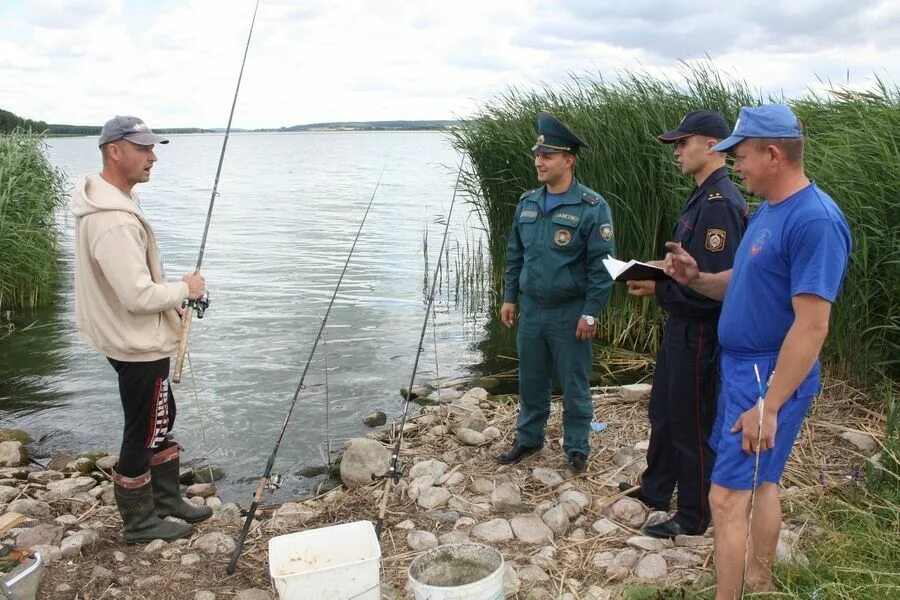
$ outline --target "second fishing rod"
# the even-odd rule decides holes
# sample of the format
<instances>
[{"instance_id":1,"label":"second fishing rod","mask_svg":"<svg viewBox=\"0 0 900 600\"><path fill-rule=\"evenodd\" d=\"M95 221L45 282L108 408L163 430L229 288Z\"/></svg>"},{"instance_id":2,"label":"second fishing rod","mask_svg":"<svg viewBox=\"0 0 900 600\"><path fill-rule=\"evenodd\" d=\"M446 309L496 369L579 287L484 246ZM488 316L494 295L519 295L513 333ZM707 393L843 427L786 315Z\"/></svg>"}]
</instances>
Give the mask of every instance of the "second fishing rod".
<instances>
[{"instance_id":1,"label":"second fishing rod","mask_svg":"<svg viewBox=\"0 0 900 600\"><path fill-rule=\"evenodd\" d=\"M458 167L454 189L446 220L440 248L437 257L437 262L431 284L431 288L427 300L427 304L417 347L413 368L405 397L404 408L396 440L392 450L388 471L384 476L385 484L378 515L375 524L376 536L380 536L392 484L399 480L402 474L399 459L403 438L403 431L407 418L409 405L412 399L412 392L421 354L423 350L423 342L436 292L442 266L442 261L455 201L457 197L462 174L462 169L465 156L463 156Z\"/></svg>"},{"instance_id":2,"label":"second fishing rod","mask_svg":"<svg viewBox=\"0 0 900 600\"><path fill-rule=\"evenodd\" d=\"M235 548L226 570L228 574L233 573L235 569L257 510L265 492L268 487L272 469L279 449L300 393L305 388L304 381L313 359L319 342L322 338L328 319L351 259L382 180L387 165L387 161L379 176L365 211L361 220L355 237L321 322L287 412L282 423L281 428L273 449L267 461L264 472L257 485L251 505L247 512L244 523Z\"/></svg>"}]
</instances>

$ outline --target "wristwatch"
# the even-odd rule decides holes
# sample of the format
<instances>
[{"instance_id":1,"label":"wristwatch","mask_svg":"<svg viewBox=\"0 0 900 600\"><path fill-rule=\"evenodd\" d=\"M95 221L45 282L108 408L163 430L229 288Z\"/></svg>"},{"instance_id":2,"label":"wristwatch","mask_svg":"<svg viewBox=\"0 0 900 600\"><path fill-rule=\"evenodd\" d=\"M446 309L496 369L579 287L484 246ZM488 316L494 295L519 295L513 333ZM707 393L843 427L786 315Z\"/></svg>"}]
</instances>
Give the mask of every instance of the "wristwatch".
<instances>
[{"instance_id":1,"label":"wristwatch","mask_svg":"<svg viewBox=\"0 0 900 600\"><path fill-rule=\"evenodd\" d=\"M595 325L596 321L595 317L588 315L582 315L582 317L585 321L587 325L592 327Z\"/></svg>"}]
</instances>

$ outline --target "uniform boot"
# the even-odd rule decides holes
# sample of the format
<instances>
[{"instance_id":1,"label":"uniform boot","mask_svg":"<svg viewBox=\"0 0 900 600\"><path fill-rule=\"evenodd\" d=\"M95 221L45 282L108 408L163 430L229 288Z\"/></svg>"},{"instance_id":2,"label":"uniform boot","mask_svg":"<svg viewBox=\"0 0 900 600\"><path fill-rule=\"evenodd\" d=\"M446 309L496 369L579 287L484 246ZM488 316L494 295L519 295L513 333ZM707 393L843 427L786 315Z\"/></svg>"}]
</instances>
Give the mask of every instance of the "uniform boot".
<instances>
[{"instance_id":1,"label":"uniform boot","mask_svg":"<svg viewBox=\"0 0 900 600\"><path fill-rule=\"evenodd\" d=\"M193 530L190 525L162 520L156 513L149 472L133 479L114 472L114 492L116 503L124 524L124 537L127 544L145 543L158 539L169 541L190 536Z\"/></svg>"},{"instance_id":2,"label":"uniform boot","mask_svg":"<svg viewBox=\"0 0 900 600\"><path fill-rule=\"evenodd\" d=\"M150 470L153 495L157 514L161 517L172 516L191 523L196 523L211 517L213 510L208 506L196 506L187 502L181 495L180 480L180 457L179 446L173 442L166 442L166 446L152 457Z\"/></svg>"}]
</instances>

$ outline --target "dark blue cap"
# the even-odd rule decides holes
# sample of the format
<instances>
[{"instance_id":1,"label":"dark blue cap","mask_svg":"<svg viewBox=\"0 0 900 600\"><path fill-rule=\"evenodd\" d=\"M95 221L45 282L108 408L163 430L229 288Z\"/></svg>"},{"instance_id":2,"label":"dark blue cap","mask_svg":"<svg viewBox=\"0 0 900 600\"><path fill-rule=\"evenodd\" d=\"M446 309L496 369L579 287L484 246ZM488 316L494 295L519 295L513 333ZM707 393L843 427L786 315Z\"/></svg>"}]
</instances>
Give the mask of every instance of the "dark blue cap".
<instances>
[{"instance_id":1,"label":"dark blue cap","mask_svg":"<svg viewBox=\"0 0 900 600\"><path fill-rule=\"evenodd\" d=\"M539 135L535 144L532 148L532 152L550 154L564 151L572 153L576 153L581 147L589 148L589 146L553 115L545 112L539 112L536 119L537 129Z\"/></svg>"},{"instance_id":2,"label":"dark blue cap","mask_svg":"<svg viewBox=\"0 0 900 600\"><path fill-rule=\"evenodd\" d=\"M721 140L729 136L731 132L724 118L718 113L708 110L695 110L688 113L676 128L657 137L662 143L672 143L693 135L698 135L710 137Z\"/></svg>"},{"instance_id":3,"label":"dark blue cap","mask_svg":"<svg viewBox=\"0 0 900 600\"><path fill-rule=\"evenodd\" d=\"M742 107L733 131L729 137L716 145L713 149L718 152L726 152L747 138L778 138L782 139L799 138L803 136L799 120L788 106L780 104L768 104L756 107Z\"/></svg>"}]
</instances>

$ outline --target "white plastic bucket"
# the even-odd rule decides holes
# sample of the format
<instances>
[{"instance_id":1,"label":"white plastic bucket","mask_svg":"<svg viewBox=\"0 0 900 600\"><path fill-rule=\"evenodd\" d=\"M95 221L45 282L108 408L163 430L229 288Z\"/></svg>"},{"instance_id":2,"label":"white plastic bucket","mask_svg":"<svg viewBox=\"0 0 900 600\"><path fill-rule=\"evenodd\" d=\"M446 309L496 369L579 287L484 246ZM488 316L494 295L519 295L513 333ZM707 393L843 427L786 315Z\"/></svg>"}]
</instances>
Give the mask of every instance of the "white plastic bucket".
<instances>
[{"instance_id":1,"label":"white plastic bucket","mask_svg":"<svg viewBox=\"0 0 900 600\"><path fill-rule=\"evenodd\" d=\"M373 524L367 520L304 531L272 538L269 542L269 572L281 600L380 600L380 566L381 552Z\"/></svg>"},{"instance_id":2,"label":"white plastic bucket","mask_svg":"<svg viewBox=\"0 0 900 600\"><path fill-rule=\"evenodd\" d=\"M475 543L441 545L415 558L409 569L409 586L417 600L504 600L503 586L504 572L504 561L502 555L491 547Z\"/></svg>"}]
</instances>

